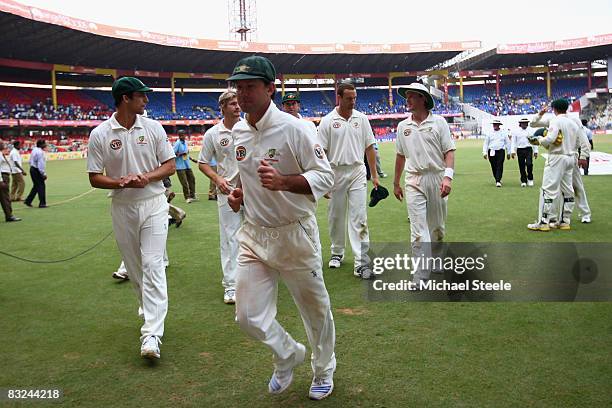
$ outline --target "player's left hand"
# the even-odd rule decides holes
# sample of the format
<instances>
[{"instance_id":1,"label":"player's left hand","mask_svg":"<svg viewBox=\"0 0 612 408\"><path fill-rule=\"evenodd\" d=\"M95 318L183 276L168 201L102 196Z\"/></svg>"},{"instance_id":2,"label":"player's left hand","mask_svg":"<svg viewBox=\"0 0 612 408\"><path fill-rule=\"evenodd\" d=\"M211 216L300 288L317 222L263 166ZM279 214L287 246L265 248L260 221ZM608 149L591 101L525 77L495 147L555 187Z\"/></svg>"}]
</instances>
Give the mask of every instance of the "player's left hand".
<instances>
[{"instance_id":1,"label":"player's left hand","mask_svg":"<svg viewBox=\"0 0 612 408\"><path fill-rule=\"evenodd\" d=\"M510 160L511 159L511 155L509 154L507 154L507 160Z\"/></svg>"},{"instance_id":2,"label":"player's left hand","mask_svg":"<svg viewBox=\"0 0 612 408\"><path fill-rule=\"evenodd\" d=\"M257 171L259 175L261 183L263 187L273 191L280 191L285 189L284 184L284 176L282 175L273 167L265 160L261 160L260 165Z\"/></svg>"},{"instance_id":3,"label":"player's left hand","mask_svg":"<svg viewBox=\"0 0 612 408\"><path fill-rule=\"evenodd\" d=\"M143 174L134 175L130 174L121 178L120 186L126 188L144 188L148 183L149 185L149 180L147 176Z\"/></svg>"},{"instance_id":4,"label":"player's left hand","mask_svg":"<svg viewBox=\"0 0 612 408\"><path fill-rule=\"evenodd\" d=\"M538 153L534 153L534 159L537 159L538 157Z\"/></svg>"},{"instance_id":5,"label":"player's left hand","mask_svg":"<svg viewBox=\"0 0 612 408\"><path fill-rule=\"evenodd\" d=\"M374 188L377 188L379 185L379 179L378 175L374 175L370 177Z\"/></svg>"},{"instance_id":6,"label":"player's left hand","mask_svg":"<svg viewBox=\"0 0 612 408\"><path fill-rule=\"evenodd\" d=\"M586 168L588 163L587 160L583 159L579 159L578 161L578 165L579 167L584 169L585 168Z\"/></svg>"},{"instance_id":7,"label":"player's left hand","mask_svg":"<svg viewBox=\"0 0 612 408\"><path fill-rule=\"evenodd\" d=\"M441 182L440 193L442 198L443 198L449 195L451 191L452 187L451 186L452 180L448 177L444 177L442 183Z\"/></svg>"}]
</instances>

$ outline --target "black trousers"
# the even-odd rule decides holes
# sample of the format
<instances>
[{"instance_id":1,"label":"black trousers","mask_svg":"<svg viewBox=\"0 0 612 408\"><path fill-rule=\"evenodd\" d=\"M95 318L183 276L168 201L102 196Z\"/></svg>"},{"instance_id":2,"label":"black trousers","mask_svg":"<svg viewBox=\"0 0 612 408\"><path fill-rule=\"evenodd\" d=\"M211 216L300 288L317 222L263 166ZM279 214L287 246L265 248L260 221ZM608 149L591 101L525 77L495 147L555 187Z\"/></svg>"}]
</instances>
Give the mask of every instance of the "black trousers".
<instances>
[{"instance_id":1,"label":"black trousers","mask_svg":"<svg viewBox=\"0 0 612 408\"><path fill-rule=\"evenodd\" d=\"M39 206L46 206L46 191L45 180L43 176L40 172L36 167L30 167L30 174L32 181L33 185L31 190L24 202L27 205L31 205L33 201L37 194L39 198Z\"/></svg>"},{"instance_id":2,"label":"black trousers","mask_svg":"<svg viewBox=\"0 0 612 408\"><path fill-rule=\"evenodd\" d=\"M496 182L501 182L503 174L503 169L506 153L505 149L495 150L495 156L488 156L489 161L491 166L493 176Z\"/></svg>"},{"instance_id":3,"label":"black trousers","mask_svg":"<svg viewBox=\"0 0 612 408\"><path fill-rule=\"evenodd\" d=\"M520 177L521 183L527 183L528 180L533 180L533 149L530 147L526 147L524 148L517 148L517 159L520 173Z\"/></svg>"}]
</instances>

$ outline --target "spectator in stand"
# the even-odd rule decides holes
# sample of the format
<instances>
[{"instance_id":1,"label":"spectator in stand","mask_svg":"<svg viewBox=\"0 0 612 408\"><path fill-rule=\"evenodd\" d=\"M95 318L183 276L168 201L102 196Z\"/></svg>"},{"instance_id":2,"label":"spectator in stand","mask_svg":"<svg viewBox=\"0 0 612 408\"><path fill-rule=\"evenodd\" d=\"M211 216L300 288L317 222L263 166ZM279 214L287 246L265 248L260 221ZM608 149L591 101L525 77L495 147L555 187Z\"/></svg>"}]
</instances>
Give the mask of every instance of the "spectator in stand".
<instances>
[{"instance_id":1,"label":"spectator in stand","mask_svg":"<svg viewBox=\"0 0 612 408\"><path fill-rule=\"evenodd\" d=\"M32 202L37 194L39 198L39 208L47 208L46 201L46 187L45 182L47 178L46 169L46 159L44 150L48 147L44 139L37 140L36 147L32 151L29 162L30 166L30 174L33 184L32 188L24 203L27 207L32 207Z\"/></svg>"},{"instance_id":2,"label":"spectator in stand","mask_svg":"<svg viewBox=\"0 0 612 408\"><path fill-rule=\"evenodd\" d=\"M20 141L13 141L13 148L10 153L9 158L12 169L12 174L11 172L12 179L11 194L10 192L11 201L22 201L23 193L25 189L25 182L23 176L27 176L27 173L23 170L22 165L22 159L20 153Z\"/></svg>"}]
</instances>

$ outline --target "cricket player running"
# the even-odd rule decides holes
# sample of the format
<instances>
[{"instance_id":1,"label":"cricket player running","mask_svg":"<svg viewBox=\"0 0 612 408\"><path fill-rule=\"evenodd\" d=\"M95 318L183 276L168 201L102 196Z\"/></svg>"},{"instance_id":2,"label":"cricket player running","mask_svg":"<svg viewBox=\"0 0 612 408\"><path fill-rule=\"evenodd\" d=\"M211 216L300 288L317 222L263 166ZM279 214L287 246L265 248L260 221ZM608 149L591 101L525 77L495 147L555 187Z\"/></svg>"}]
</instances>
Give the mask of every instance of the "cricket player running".
<instances>
[{"instance_id":1,"label":"cricket player running","mask_svg":"<svg viewBox=\"0 0 612 408\"><path fill-rule=\"evenodd\" d=\"M237 236L243 217L242 210L236 213L230 208L227 199L230 192L237 187L238 175L238 169L234 149L232 130L235 124L239 122L241 112L235 91L226 91L220 95L218 102L223 116L223 120L206 131L203 140L203 146L198 160L199 168L217 187L219 193L217 196L220 236L221 263L223 274L222 284L224 288L224 304L234 304L236 299L235 291L236 287L236 272L239 246ZM214 159L217 163L216 172L210 164Z\"/></svg>"},{"instance_id":2,"label":"cricket player running","mask_svg":"<svg viewBox=\"0 0 612 408\"><path fill-rule=\"evenodd\" d=\"M411 112L411 116L399 123L397 128L395 172L394 181L394 194L401 202L405 195L410 221L412 251L414 256L431 257L440 253L432 254L431 242L441 243L445 235L445 223L447 215L447 198L451 191L451 186L454 174L454 157L455 145L445 118L430 112L434 106L433 98L426 87L419 83L413 83L398 90L399 95L405 98L407 110ZM431 271L424 266L415 271L413 278L415 283L429 279ZM405 194L400 184L400 177L405 170Z\"/></svg>"},{"instance_id":3,"label":"cricket player running","mask_svg":"<svg viewBox=\"0 0 612 408\"><path fill-rule=\"evenodd\" d=\"M279 110L272 101L275 90L275 68L268 59L258 56L250 56L239 61L228 79L237 89L238 104L246 114L246 119L237 123L232 130L241 187L235 188L228 197L229 204L235 212L244 203L244 223L238 235L239 248L236 295L236 317L241 329L251 336L261 341L272 350L275 368L268 386L269 392L275 394L285 391L292 381L294 368L304 361L306 349L289 335L276 319L277 286L279 278L284 281L300 312L312 351L312 369L314 374L309 393L310 399L321 400L333 392L333 375L336 365L334 349L335 331L329 297L323 279L321 247L315 213L317 201L332 187L333 174L322 147L318 144L315 132L302 121Z\"/></svg>"},{"instance_id":4,"label":"cricket player running","mask_svg":"<svg viewBox=\"0 0 612 408\"><path fill-rule=\"evenodd\" d=\"M328 219L331 244L331 258L329 262L329 268L339 268L344 258L347 223L347 206L348 208L348 235L354 258L354 275L366 279L373 277L369 255L369 234L366 209L367 197L367 187L366 170L364 164L364 151L366 156L374 188L378 187L379 181L376 169L376 153L374 147L375 141L372 129L366 115L354 109L357 96L355 86L350 83L340 83L337 92L339 104L321 120L318 133L323 149L327 152L331 166L334 172L334 184L328 209Z\"/></svg>"},{"instance_id":5,"label":"cricket player running","mask_svg":"<svg viewBox=\"0 0 612 408\"><path fill-rule=\"evenodd\" d=\"M116 240L143 313L144 323L141 329L141 356L148 358L160 358L159 344L164 331L164 322L168 306L166 279L163 257L166 246L168 222L168 204L162 179L173 174L175 170L174 153L163 128L159 122L141 116L148 101L146 93L152 91L137 78L124 77L113 82L112 93L117 110L111 117L91 131L88 148L88 170L90 183L92 187L112 190L111 213Z\"/></svg>"},{"instance_id":6,"label":"cricket player running","mask_svg":"<svg viewBox=\"0 0 612 408\"><path fill-rule=\"evenodd\" d=\"M577 143L575 150L575 157L572 175L572 185L574 192L574 201L575 205L579 210L579 214L582 223L591 223L591 210L588 201L580 169L586 163L590 153L590 145L581 122L577 116L567 117L579 127ZM570 229L569 225L562 224L560 221L563 217L561 213L563 204L562 195L558 195L553 204L549 221L549 226L554 229L560 228L566 230ZM550 127L550 120L543 117L548 108L544 108L538 114L534 116L530 122L530 126L535 127ZM540 198L540 208L543 208L543 196L541 193Z\"/></svg>"},{"instance_id":7,"label":"cricket player running","mask_svg":"<svg viewBox=\"0 0 612 408\"><path fill-rule=\"evenodd\" d=\"M558 228L562 230L569 230L574 204L574 190L572 184L572 176L576 160L577 149L583 136L581 127L566 115L569 104L566 99L557 99L551 103L555 117L550 120L548 132L545 136L537 136L531 139L531 144L540 145L548 149L548 157L545 165L542 183L542 190L539 209L538 220L534 223L528 224L527 229L534 231L550 231L550 222L556 218L554 210L554 201L562 196L563 202L559 220ZM531 123L539 123L536 117Z\"/></svg>"}]
</instances>

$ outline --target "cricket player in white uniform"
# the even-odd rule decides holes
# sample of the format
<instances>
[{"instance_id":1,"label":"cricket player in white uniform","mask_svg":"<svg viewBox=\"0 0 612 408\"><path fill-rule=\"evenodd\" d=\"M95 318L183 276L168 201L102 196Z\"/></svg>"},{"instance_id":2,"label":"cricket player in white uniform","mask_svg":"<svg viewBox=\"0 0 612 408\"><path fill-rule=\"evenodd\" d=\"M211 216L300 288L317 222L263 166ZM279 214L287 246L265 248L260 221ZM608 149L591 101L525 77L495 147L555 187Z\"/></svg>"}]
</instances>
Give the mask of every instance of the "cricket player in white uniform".
<instances>
[{"instance_id":1,"label":"cricket player in white uniform","mask_svg":"<svg viewBox=\"0 0 612 408\"><path fill-rule=\"evenodd\" d=\"M165 189L162 180L175 172L174 153L163 128L159 122L141 116L148 101L146 94L150 89L135 77L123 77L114 82L112 92L117 109L110 119L103 122L91 132L88 149L88 173L92 187L112 190L111 213L116 240L143 312L144 323L141 329L141 356L148 358L160 358L159 346L164 330L164 322L168 306L166 279L163 257L166 245L168 222L168 203L164 194Z\"/></svg>"},{"instance_id":2,"label":"cricket player in white uniform","mask_svg":"<svg viewBox=\"0 0 612 408\"><path fill-rule=\"evenodd\" d=\"M548 132L545 136L537 136L531 139L531 143L542 146L548 149L548 157L545 165L542 184L542 191L539 209L538 220L534 223L528 225L528 230L550 232L550 222L556 218L554 201L563 197L563 203L558 222L558 228L562 230L569 230L574 204L574 190L572 184L572 178L576 161L577 149L580 144L582 129L577 123L566 115L569 104L566 99L557 99L551 103L555 117L550 120ZM537 117L531 123L538 123Z\"/></svg>"},{"instance_id":3,"label":"cricket player in white uniform","mask_svg":"<svg viewBox=\"0 0 612 408\"><path fill-rule=\"evenodd\" d=\"M364 164L364 151L367 159L374 188L378 187L379 181L376 169L376 153L374 147L375 141L373 132L366 115L354 109L357 93L353 84L341 83L337 90L339 105L322 119L318 129L322 147L327 153L334 175L334 184L328 209L328 219L331 244L331 258L329 262L329 268L339 268L344 257L347 225L347 206L348 208L348 235L354 258L354 275L367 279L372 277L369 254L369 234L366 209L367 195L367 187L366 170Z\"/></svg>"},{"instance_id":4,"label":"cricket player in white uniform","mask_svg":"<svg viewBox=\"0 0 612 408\"><path fill-rule=\"evenodd\" d=\"M323 280L322 257L318 228L315 214L317 201L332 187L333 174L326 156L311 127L287 113L281 112L272 101L275 90L275 69L270 61L260 56L250 56L239 61L228 79L236 86L239 105L246 114L246 119L237 123L232 130L241 186L233 190L228 197L229 204L236 212L244 202L244 223L238 235L240 245L237 276L236 318L242 330L272 349L275 369L268 385L269 392L275 394L283 392L292 382L294 368L305 360L305 347L294 340L276 320L277 287L279 278L284 281L300 312L312 351L312 367L314 374L309 393L310 399L321 400L333 392L333 375L336 365L334 349L335 331L329 296Z\"/></svg>"},{"instance_id":5,"label":"cricket player in white uniform","mask_svg":"<svg viewBox=\"0 0 612 408\"><path fill-rule=\"evenodd\" d=\"M293 92L286 92L282 99L282 105L283 111L292 115L297 118L305 121L313 130L317 131L316 125L311 121L303 118L300 113L301 109L301 101L299 93Z\"/></svg>"},{"instance_id":6,"label":"cricket player in white uniform","mask_svg":"<svg viewBox=\"0 0 612 408\"><path fill-rule=\"evenodd\" d=\"M537 159L538 155L538 147L530 144L528 137L531 136L531 132L528 128L530 120L527 118L522 118L519 122L519 128L512 130L511 149L511 155L512 159L517 158L520 174L521 187L532 186L534 185L533 176L533 158Z\"/></svg>"},{"instance_id":7,"label":"cricket player in white uniform","mask_svg":"<svg viewBox=\"0 0 612 408\"><path fill-rule=\"evenodd\" d=\"M239 122L241 112L235 91L225 91L219 98L219 104L223 117L222 121L206 131L203 141L203 146L198 159L199 168L216 186L218 192L217 196L220 236L221 263L223 275L222 284L224 288L224 304L234 304L236 299L236 274L239 245L237 235L243 219L242 209L237 214L230 208L227 199L230 192L237 187L238 177L238 169L234 149L234 143L232 135L232 130L235 124ZM210 163L216 159L216 172Z\"/></svg>"},{"instance_id":8,"label":"cricket player in white uniform","mask_svg":"<svg viewBox=\"0 0 612 408\"><path fill-rule=\"evenodd\" d=\"M574 191L574 202L579 211L579 216L582 223L591 223L591 210L588 201L580 169L581 165L584 168L590 154L590 144L582 123L577 116L567 116L583 131L578 133L578 137L573 171L572 174L572 184ZM552 214L549 225L553 228L558 228L561 226L559 221L562 217L560 214L562 206L561 196L558 197L553 204ZM536 115L531 119L530 126L535 127L549 127L550 123L550 119L543 117L548 108L544 108ZM566 225L562 229L569 229ZM539 200L543 200L542 194ZM542 207L543 203L542 201L540 206Z\"/></svg>"},{"instance_id":9,"label":"cricket player in white uniform","mask_svg":"<svg viewBox=\"0 0 612 408\"><path fill-rule=\"evenodd\" d=\"M496 185L498 188L502 187L502 182L504 162L505 158L510 159L511 142L506 131L501 129L502 122L495 118L492 123L493 131L487 132L484 140L482 153L485 160L489 161L491 166L492 172Z\"/></svg>"},{"instance_id":10,"label":"cricket player in white uniform","mask_svg":"<svg viewBox=\"0 0 612 408\"><path fill-rule=\"evenodd\" d=\"M449 126L443 117L431 113L435 102L425 85L413 83L406 87L399 88L398 93L406 99L407 110L411 112L411 116L399 123L397 128L395 172L394 179L394 194L401 202L405 195L410 220L412 255L429 257L441 254L432 254L431 242L439 243L443 241L445 234L445 225L447 214L447 198L451 191L452 180L454 176L454 157L455 145L451 135ZM413 281L417 283L428 279L432 271L426 268L420 268L414 272ZM400 184L401 174L405 171L405 193Z\"/></svg>"}]
</instances>

